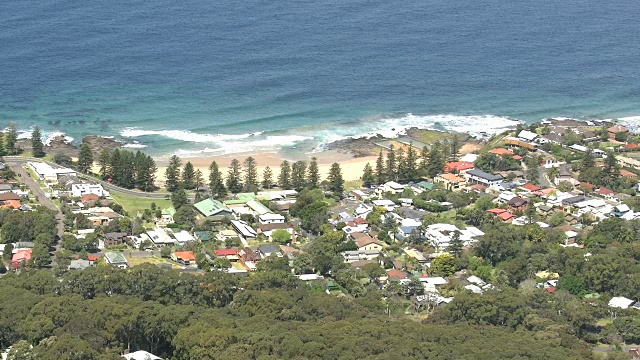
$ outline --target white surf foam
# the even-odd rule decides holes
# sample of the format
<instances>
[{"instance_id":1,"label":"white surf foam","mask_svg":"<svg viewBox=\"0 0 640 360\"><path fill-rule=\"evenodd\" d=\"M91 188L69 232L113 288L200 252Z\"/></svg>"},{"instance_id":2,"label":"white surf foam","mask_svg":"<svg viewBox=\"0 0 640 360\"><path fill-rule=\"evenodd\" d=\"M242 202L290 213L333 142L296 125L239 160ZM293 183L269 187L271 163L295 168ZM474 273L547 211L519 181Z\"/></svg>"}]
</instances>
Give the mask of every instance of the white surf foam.
<instances>
[{"instance_id":1,"label":"white surf foam","mask_svg":"<svg viewBox=\"0 0 640 360\"><path fill-rule=\"evenodd\" d=\"M226 134L203 134L197 133L187 130L145 130L137 128L126 128L120 131L121 136L130 138L155 135L177 140L188 142L205 143L215 143L220 141L245 139L253 136L257 136L261 134L261 132L234 135Z\"/></svg>"},{"instance_id":2,"label":"white surf foam","mask_svg":"<svg viewBox=\"0 0 640 360\"><path fill-rule=\"evenodd\" d=\"M431 115L419 116L411 114L396 118L385 118L377 120L368 121L361 127L342 128L320 131L322 140L314 151L322 151L326 145L339 140L359 138L369 138L380 136L387 138L396 138L405 134L409 128L431 129L452 132L466 133L477 138L486 138L498 133L511 129L518 125L520 121L505 117L490 115L461 116L457 115Z\"/></svg>"},{"instance_id":3,"label":"white surf foam","mask_svg":"<svg viewBox=\"0 0 640 360\"><path fill-rule=\"evenodd\" d=\"M132 148L136 149L147 148L148 146L143 144L137 143L127 143L121 146L124 148Z\"/></svg>"}]
</instances>

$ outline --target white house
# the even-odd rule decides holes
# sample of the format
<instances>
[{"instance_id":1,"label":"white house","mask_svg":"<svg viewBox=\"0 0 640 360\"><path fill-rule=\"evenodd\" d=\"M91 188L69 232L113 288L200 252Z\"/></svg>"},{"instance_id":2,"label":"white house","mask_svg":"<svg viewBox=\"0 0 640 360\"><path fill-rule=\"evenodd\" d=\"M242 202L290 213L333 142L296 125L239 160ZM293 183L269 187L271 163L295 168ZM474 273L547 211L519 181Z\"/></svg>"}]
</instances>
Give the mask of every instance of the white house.
<instances>
[{"instance_id":1,"label":"white house","mask_svg":"<svg viewBox=\"0 0 640 360\"><path fill-rule=\"evenodd\" d=\"M109 193L99 184L90 184L82 183L80 184L72 184L71 188L71 192L73 197L81 197L87 194L94 194L101 197L109 196Z\"/></svg>"},{"instance_id":2,"label":"white house","mask_svg":"<svg viewBox=\"0 0 640 360\"><path fill-rule=\"evenodd\" d=\"M523 130L516 136L520 139L524 141L531 142L533 142L538 136L539 135L535 133L527 130Z\"/></svg>"},{"instance_id":3,"label":"white house","mask_svg":"<svg viewBox=\"0 0 640 360\"><path fill-rule=\"evenodd\" d=\"M127 360L162 360L161 358L155 355L143 350L132 352L121 356Z\"/></svg>"},{"instance_id":4,"label":"white house","mask_svg":"<svg viewBox=\"0 0 640 360\"><path fill-rule=\"evenodd\" d=\"M460 229L455 226L456 225L450 224L439 223L430 225L427 227L424 234L426 238L431 244L440 249L445 249L450 246L450 244L456 231L459 232L460 239L463 243L464 246L468 246L476 242L478 237L485 235L482 231L474 227L468 227L464 229Z\"/></svg>"},{"instance_id":5,"label":"white house","mask_svg":"<svg viewBox=\"0 0 640 360\"><path fill-rule=\"evenodd\" d=\"M285 218L283 215L271 213L267 213L259 216L258 220L260 224L268 224L283 223L285 222Z\"/></svg>"},{"instance_id":6,"label":"white house","mask_svg":"<svg viewBox=\"0 0 640 360\"><path fill-rule=\"evenodd\" d=\"M177 242L177 243L182 244L193 242L196 240L188 231L184 230L173 234Z\"/></svg>"},{"instance_id":7,"label":"white house","mask_svg":"<svg viewBox=\"0 0 640 360\"><path fill-rule=\"evenodd\" d=\"M391 192L397 194L399 194L403 192L406 186L393 181L390 181L382 185L382 191L386 193L387 192Z\"/></svg>"},{"instance_id":8,"label":"white house","mask_svg":"<svg viewBox=\"0 0 640 360\"><path fill-rule=\"evenodd\" d=\"M153 242L155 246L160 247L173 245L176 243L176 239L171 238L163 228L154 228L153 230L147 231L147 234L152 242Z\"/></svg>"},{"instance_id":9,"label":"white house","mask_svg":"<svg viewBox=\"0 0 640 360\"><path fill-rule=\"evenodd\" d=\"M375 206L384 208L387 211L393 211L397 206L393 201L385 199L381 199L383 200L372 200L373 205Z\"/></svg>"},{"instance_id":10,"label":"white house","mask_svg":"<svg viewBox=\"0 0 640 360\"><path fill-rule=\"evenodd\" d=\"M608 304L611 307L617 308L626 309L634 303L634 300L629 299L624 297L612 297Z\"/></svg>"}]
</instances>

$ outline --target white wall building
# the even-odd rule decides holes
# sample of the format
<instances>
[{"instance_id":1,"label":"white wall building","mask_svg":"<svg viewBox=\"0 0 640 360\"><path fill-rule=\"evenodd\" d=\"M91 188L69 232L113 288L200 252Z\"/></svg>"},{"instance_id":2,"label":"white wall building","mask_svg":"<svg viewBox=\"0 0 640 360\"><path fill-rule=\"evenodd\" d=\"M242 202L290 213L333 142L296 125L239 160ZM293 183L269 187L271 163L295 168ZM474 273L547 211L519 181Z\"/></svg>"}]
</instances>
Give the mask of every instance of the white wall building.
<instances>
[{"instance_id":1,"label":"white wall building","mask_svg":"<svg viewBox=\"0 0 640 360\"><path fill-rule=\"evenodd\" d=\"M100 197L105 197L110 195L100 184L89 184L83 183L81 184L73 184L71 187L71 192L73 197L81 197L87 194L94 194Z\"/></svg>"},{"instance_id":2,"label":"white wall building","mask_svg":"<svg viewBox=\"0 0 640 360\"><path fill-rule=\"evenodd\" d=\"M39 162L28 162L29 167L35 172L39 179L44 181L51 182L56 182L60 176L77 176L77 172L74 170L66 168L54 168L47 163Z\"/></svg>"}]
</instances>

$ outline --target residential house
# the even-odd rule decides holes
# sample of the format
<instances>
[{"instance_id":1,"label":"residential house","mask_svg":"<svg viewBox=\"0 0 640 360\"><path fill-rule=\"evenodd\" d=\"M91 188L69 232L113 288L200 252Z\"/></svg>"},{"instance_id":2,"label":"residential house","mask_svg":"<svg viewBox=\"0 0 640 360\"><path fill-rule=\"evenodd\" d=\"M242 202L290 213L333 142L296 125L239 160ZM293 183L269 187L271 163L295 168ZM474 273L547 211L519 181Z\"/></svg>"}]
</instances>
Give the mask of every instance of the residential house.
<instances>
[{"instance_id":1,"label":"residential house","mask_svg":"<svg viewBox=\"0 0 640 360\"><path fill-rule=\"evenodd\" d=\"M382 185L382 192L385 193L390 192L395 194L399 194L403 192L406 186L393 181L389 181Z\"/></svg>"},{"instance_id":2,"label":"residential house","mask_svg":"<svg viewBox=\"0 0 640 360\"><path fill-rule=\"evenodd\" d=\"M121 253L113 252L108 252L104 254L104 258L106 263L111 265L116 266L122 269L126 269L128 267L128 263L126 259Z\"/></svg>"},{"instance_id":3,"label":"residential house","mask_svg":"<svg viewBox=\"0 0 640 360\"><path fill-rule=\"evenodd\" d=\"M424 190L424 191L428 191L433 190L434 186L435 186L434 184L427 181L421 181L417 183L416 186Z\"/></svg>"},{"instance_id":4,"label":"residential house","mask_svg":"<svg viewBox=\"0 0 640 360\"><path fill-rule=\"evenodd\" d=\"M82 259L74 259L76 260L71 260L71 261L68 267L69 270L83 270L87 268L95 266L95 262L87 259L88 260Z\"/></svg>"},{"instance_id":5,"label":"residential house","mask_svg":"<svg viewBox=\"0 0 640 360\"><path fill-rule=\"evenodd\" d=\"M203 242L207 242L212 240L213 236L213 235L211 231L195 231L194 234L194 236L198 241Z\"/></svg>"},{"instance_id":6,"label":"residential house","mask_svg":"<svg viewBox=\"0 0 640 360\"><path fill-rule=\"evenodd\" d=\"M183 251L181 252L175 252L171 255L171 259L176 262L180 263L184 265L188 265L195 264L195 259L196 261L195 255L193 251Z\"/></svg>"},{"instance_id":7,"label":"residential house","mask_svg":"<svg viewBox=\"0 0 640 360\"><path fill-rule=\"evenodd\" d=\"M379 241L374 239L370 236L365 234L361 234L354 240L359 250L370 250L381 251L384 247L383 243Z\"/></svg>"},{"instance_id":8,"label":"residential house","mask_svg":"<svg viewBox=\"0 0 640 360\"><path fill-rule=\"evenodd\" d=\"M176 240L176 244L180 246L189 243L196 241L196 240L188 231L184 230L183 230L179 232L173 232L173 235Z\"/></svg>"},{"instance_id":9,"label":"residential house","mask_svg":"<svg viewBox=\"0 0 640 360\"><path fill-rule=\"evenodd\" d=\"M614 207L612 214L613 215L617 217L621 217L630 212L631 210L629 206L625 204L621 204Z\"/></svg>"},{"instance_id":10,"label":"residential house","mask_svg":"<svg viewBox=\"0 0 640 360\"><path fill-rule=\"evenodd\" d=\"M490 187L493 185L496 185L502 182L503 179L502 176L498 175L491 174L478 169L473 169L466 172L465 175L466 180L470 183L478 183Z\"/></svg>"},{"instance_id":11,"label":"residential house","mask_svg":"<svg viewBox=\"0 0 640 360\"><path fill-rule=\"evenodd\" d=\"M238 233L234 230L230 229L226 229L218 232L217 236L216 236L219 241L224 242L229 239L234 238L239 238L239 237Z\"/></svg>"},{"instance_id":12,"label":"residential house","mask_svg":"<svg viewBox=\"0 0 640 360\"><path fill-rule=\"evenodd\" d=\"M232 220L231 223L232 226L237 233L240 238L247 240L251 240L256 238L257 236L257 232L250 226L244 221L240 220Z\"/></svg>"},{"instance_id":13,"label":"residential house","mask_svg":"<svg viewBox=\"0 0 640 360\"><path fill-rule=\"evenodd\" d=\"M557 187L560 183L565 182L569 182L574 185L579 182L573 178L573 175L571 171L565 167L559 167L558 169L558 173L554 180L554 183Z\"/></svg>"},{"instance_id":14,"label":"residential house","mask_svg":"<svg viewBox=\"0 0 640 360\"><path fill-rule=\"evenodd\" d=\"M513 212L521 211L525 211L528 206L529 202L529 199L524 198L517 196L507 202L507 206L510 211Z\"/></svg>"},{"instance_id":15,"label":"residential house","mask_svg":"<svg viewBox=\"0 0 640 360\"><path fill-rule=\"evenodd\" d=\"M434 179L434 182L443 184L444 188L451 191L458 191L464 187L465 179L450 173L445 173L437 175Z\"/></svg>"},{"instance_id":16,"label":"residential house","mask_svg":"<svg viewBox=\"0 0 640 360\"><path fill-rule=\"evenodd\" d=\"M260 216L271 213L273 212L259 201L255 200L249 200L246 204L251 210L255 217L256 216Z\"/></svg>"},{"instance_id":17,"label":"residential house","mask_svg":"<svg viewBox=\"0 0 640 360\"><path fill-rule=\"evenodd\" d=\"M226 217L230 217L232 213L230 209L225 205L219 201L211 199L206 199L195 204L194 206L200 215L209 220L216 221L220 221Z\"/></svg>"},{"instance_id":18,"label":"residential house","mask_svg":"<svg viewBox=\"0 0 640 360\"><path fill-rule=\"evenodd\" d=\"M147 234L156 247L170 246L175 244L176 240L170 237L166 231L162 228L155 228L152 230L147 231Z\"/></svg>"},{"instance_id":19,"label":"residential house","mask_svg":"<svg viewBox=\"0 0 640 360\"><path fill-rule=\"evenodd\" d=\"M515 146L527 149L532 151L536 150L538 144L524 140L525 139L514 137L506 137L504 140L505 144L512 146Z\"/></svg>"},{"instance_id":20,"label":"residential house","mask_svg":"<svg viewBox=\"0 0 640 360\"><path fill-rule=\"evenodd\" d=\"M246 247L238 251L238 256L241 262L245 264L245 266L246 266L252 270L255 270L255 263L261 259L261 256L259 252L247 247Z\"/></svg>"},{"instance_id":21,"label":"residential house","mask_svg":"<svg viewBox=\"0 0 640 360\"><path fill-rule=\"evenodd\" d=\"M162 360L161 358L153 354L143 350L139 350L131 353L126 353L121 356L127 360Z\"/></svg>"},{"instance_id":22,"label":"residential house","mask_svg":"<svg viewBox=\"0 0 640 360\"><path fill-rule=\"evenodd\" d=\"M532 142L536 141L538 137L539 137L537 133L526 130L522 130L517 134L517 138L527 142Z\"/></svg>"},{"instance_id":23,"label":"residential house","mask_svg":"<svg viewBox=\"0 0 640 360\"><path fill-rule=\"evenodd\" d=\"M395 269L391 269L386 271L387 277L389 281L400 281L404 280L408 278L408 274L403 271Z\"/></svg>"},{"instance_id":24,"label":"residential house","mask_svg":"<svg viewBox=\"0 0 640 360\"><path fill-rule=\"evenodd\" d=\"M621 125L615 125L607 129L609 139L614 140L615 140L617 135L620 134L628 134L629 130L625 127Z\"/></svg>"},{"instance_id":25,"label":"residential house","mask_svg":"<svg viewBox=\"0 0 640 360\"><path fill-rule=\"evenodd\" d=\"M271 213L268 213L261 215L258 217L258 221L260 225L279 223L283 223L285 222L285 218L283 215Z\"/></svg>"},{"instance_id":26,"label":"residential house","mask_svg":"<svg viewBox=\"0 0 640 360\"><path fill-rule=\"evenodd\" d=\"M623 167L632 168L630 169L640 170L640 160L637 160L633 158L621 156L617 156L616 158L619 164Z\"/></svg>"},{"instance_id":27,"label":"residential house","mask_svg":"<svg viewBox=\"0 0 640 360\"><path fill-rule=\"evenodd\" d=\"M100 198L98 195L89 193L91 194L86 194L81 196L79 201L86 205L92 203L94 203L100 199Z\"/></svg>"},{"instance_id":28,"label":"residential house","mask_svg":"<svg viewBox=\"0 0 640 360\"><path fill-rule=\"evenodd\" d=\"M11 261L11 267L14 269L18 269L21 265L25 264L31 259L32 253L32 249L28 248L30 249L18 249L14 250Z\"/></svg>"},{"instance_id":29,"label":"residential house","mask_svg":"<svg viewBox=\"0 0 640 360\"><path fill-rule=\"evenodd\" d=\"M355 200L362 201L369 199L371 196L372 195L368 192L370 191L356 190L352 190L351 194Z\"/></svg>"},{"instance_id":30,"label":"residential house","mask_svg":"<svg viewBox=\"0 0 640 360\"><path fill-rule=\"evenodd\" d=\"M605 198L610 200L614 200L615 198L615 192L607 188L601 187L595 192L599 195Z\"/></svg>"},{"instance_id":31,"label":"residential house","mask_svg":"<svg viewBox=\"0 0 640 360\"><path fill-rule=\"evenodd\" d=\"M226 249L218 249L214 250L216 257L219 257L224 258L232 262L236 262L240 260L240 258L238 255L238 251L235 249L228 248Z\"/></svg>"},{"instance_id":32,"label":"residential house","mask_svg":"<svg viewBox=\"0 0 640 360\"><path fill-rule=\"evenodd\" d=\"M164 227L170 224L174 223L174 217L176 210L172 207L164 209L161 210L161 215L160 217L156 219L156 226L160 227Z\"/></svg>"},{"instance_id":33,"label":"residential house","mask_svg":"<svg viewBox=\"0 0 640 360\"><path fill-rule=\"evenodd\" d=\"M104 235L104 245L106 246L110 246L119 245L125 243L128 234L123 232L109 232Z\"/></svg>"},{"instance_id":34,"label":"residential house","mask_svg":"<svg viewBox=\"0 0 640 360\"><path fill-rule=\"evenodd\" d=\"M279 247L276 246L272 244L266 244L259 247L258 250L260 254L263 259L273 255L280 257L282 257L283 256L279 248Z\"/></svg>"},{"instance_id":35,"label":"residential house","mask_svg":"<svg viewBox=\"0 0 640 360\"><path fill-rule=\"evenodd\" d=\"M76 183L71 185L71 193L72 197L76 197L78 198L88 194L94 194L100 197L104 197L109 196L109 193L99 184Z\"/></svg>"},{"instance_id":36,"label":"residential house","mask_svg":"<svg viewBox=\"0 0 640 360\"><path fill-rule=\"evenodd\" d=\"M387 211L393 211L397 206L393 201L385 199L380 199L382 200L373 200L372 203L375 206L383 208Z\"/></svg>"},{"instance_id":37,"label":"residential house","mask_svg":"<svg viewBox=\"0 0 640 360\"><path fill-rule=\"evenodd\" d=\"M624 309L626 309L630 307L634 302L634 300L629 299L625 297L612 297L608 303L609 307Z\"/></svg>"},{"instance_id":38,"label":"residential house","mask_svg":"<svg viewBox=\"0 0 640 360\"><path fill-rule=\"evenodd\" d=\"M8 192L4 193L0 193L0 207L5 208L15 209L19 209L21 205L20 198L18 195L13 192Z\"/></svg>"},{"instance_id":39,"label":"residential house","mask_svg":"<svg viewBox=\"0 0 640 360\"><path fill-rule=\"evenodd\" d=\"M490 153L501 156L502 155L512 155L514 154L512 150L503 148L494 148L494 149L487 151Z\"/></svg>"},{"instance_id":40,"label":"residential house","mask_svg":"<svg viewBox=\"0 0 640 360\"><path fill-rule=\"evenodd\" d=\"M475 167L473 163L469 162L459 161L455 161L457 162L450 162L446 164L445 165L444 171L447 173L463 173L474 168Z\"/></svg>"},{"instance_id":41,"label":"residential house","mask_svg":"<svg viewBox=\"0 0 640 360\"><path fill-rule=\"evenodd\" d=\"M526 184L521 186L520 185L519 189L526 193L532 193L541 190L541 188L533 184L529 183Z\"/></svg>"}]
</instances>

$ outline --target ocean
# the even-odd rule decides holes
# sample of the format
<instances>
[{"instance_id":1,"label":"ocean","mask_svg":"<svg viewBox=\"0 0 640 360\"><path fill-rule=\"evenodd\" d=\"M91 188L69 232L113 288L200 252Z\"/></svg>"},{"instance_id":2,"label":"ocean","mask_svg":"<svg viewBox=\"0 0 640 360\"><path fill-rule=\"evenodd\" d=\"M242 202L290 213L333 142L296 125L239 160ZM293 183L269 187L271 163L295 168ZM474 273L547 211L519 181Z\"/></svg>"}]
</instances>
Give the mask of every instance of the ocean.
<instances>
[{"instance_id":1,"label":"ocean","mask_svg":"<svg viewBox=\"0 0 640 360\"><path fill-rule=\"evenodd\" d=\"M48 136L61 133L78 141L85 135L110 136L156 156L178 153L182 156L276 149L311 152L343 137L382 134L390 137L412 126L476 133L499 131L520 121L530 122L549 117L597 118L622 118L640 122L640 5L630 0L449 1L445 0L366 1L362 0L290 1L125 0L97 1L38 0L40 1L0 1L0 126L14 120L23 131L38 124Z\"/></svg>"}]
</instances>

